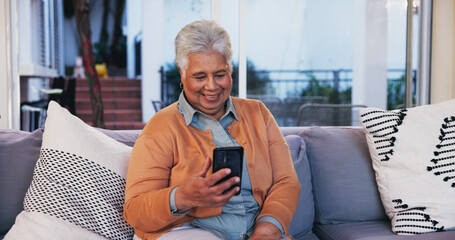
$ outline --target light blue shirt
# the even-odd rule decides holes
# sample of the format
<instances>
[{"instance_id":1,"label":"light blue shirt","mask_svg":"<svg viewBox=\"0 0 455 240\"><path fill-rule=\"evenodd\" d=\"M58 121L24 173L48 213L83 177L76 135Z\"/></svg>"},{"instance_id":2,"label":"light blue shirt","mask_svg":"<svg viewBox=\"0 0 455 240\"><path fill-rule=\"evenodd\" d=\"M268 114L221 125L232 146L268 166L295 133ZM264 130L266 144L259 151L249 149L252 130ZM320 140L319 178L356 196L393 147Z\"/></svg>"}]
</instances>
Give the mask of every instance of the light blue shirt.
<instances>
[{"instance_id":1,"label":"light blue shirt","mask_svg":"<svg viewBox=\"0 0 455 240\"><path fill-rule=\"evenodd\" d=\"M212 232L219 237L223 239L245 239L253 234L255 219L259 212L259 206L252 194L252 188L244 155L243 164L241 190L240 194L232 197L225 206L222 207L222 213L214 217L199 219L186 224L185 227L200 227ZM218 121L195 109L188 103L182 90L178 102L178 108L184 117L187 126L191 124L195 127L201 130L211 130L213 141L217 147L240 146L232 136L228 132L226 129L234 120L238 120L234 106L230 98L228 99L225 114ZM267 221L276 225L284 236L284 231L280 223L274 218L270 216L265 216L257 221ZM170 199L171 211L175 212L176 209L175 204L175 188L171 193Z\"/></svg>"}]
</instances>

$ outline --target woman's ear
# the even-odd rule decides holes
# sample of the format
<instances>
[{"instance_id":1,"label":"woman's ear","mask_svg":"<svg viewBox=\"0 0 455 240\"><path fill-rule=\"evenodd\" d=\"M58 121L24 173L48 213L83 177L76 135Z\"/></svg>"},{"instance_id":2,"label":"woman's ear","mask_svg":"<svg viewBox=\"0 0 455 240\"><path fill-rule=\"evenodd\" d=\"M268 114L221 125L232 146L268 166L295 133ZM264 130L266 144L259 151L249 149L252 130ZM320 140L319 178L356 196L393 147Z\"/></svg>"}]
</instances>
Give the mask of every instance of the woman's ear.
<instances>
[{"instance_id":1,"label":"woman's ear","mask_svg":"<svg viewBox=\"0 0 455 240\"><path fill-rule=\"evenodd\" d=\"M185 78L185 71L184 73L180 67L177 67L181 77L181 82L183 82Z\"/></svg>"}]
</instances>

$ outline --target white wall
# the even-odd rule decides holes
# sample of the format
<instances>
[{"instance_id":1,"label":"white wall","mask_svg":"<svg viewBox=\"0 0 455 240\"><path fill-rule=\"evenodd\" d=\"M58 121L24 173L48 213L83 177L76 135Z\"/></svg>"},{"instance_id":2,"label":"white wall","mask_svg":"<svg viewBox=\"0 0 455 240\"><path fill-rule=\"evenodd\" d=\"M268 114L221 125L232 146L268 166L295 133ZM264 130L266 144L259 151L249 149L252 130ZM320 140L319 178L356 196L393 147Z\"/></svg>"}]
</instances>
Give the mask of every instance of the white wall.
<instances>
[{"instance_id":1,"label":"white wall","mask_svg":"<svg viewBox=\"0 0 455 240\"><path fill-rule=\"evenodd\" d=\"M455 9L455 1L439 0L434 0L433 3L432 41L431 82L430 103L436 103L455 98L455 15L454 17Z\"/></svg>"},{"instance_id":2,"label":"white wall","mask_svg":"<svg viewBox=\"0 0 455 240\"><path fill-rule=\"evenodd\" d=\"M9 67L11 60L11 54L10 50L11 36L8 30L10 27L9 12L9 1L2 1L0 4L0 34L0 50L3 54L0 55L0 121L0 128L12 128L11 95L11 71Z\"/></svg>"},{"instance_id":3,"label":"white wall","mask_svg":"<svg viewBox=\"0 0 455 240\"><path fill-rule=\"evenodd\" d=\"M147 122L152 117L155 112L152 105L151 100L161 100L161 82L159 70L163 62L163 48L164 44L163 39L164 29L163 25L164 17L163 13L164 5L164 0L155 0L153 1L143 1L142 16L143 25L142 34L142 94L142 110L143 122Z\"/></svg>"},{"instance_id":4,"label":"white wall","mask_svg":"<svg viewBox=\"0 0 455 240\"><path fill-rule=\"evenodd\" d=\"M129 78L135 77L135 37L142 32L142 12L142 0L126 0L127 30L126 28L127 36L127 73Z\"/></svg>"},{"instance_id":5,"label":"white wall","mask_svg":"<svg viewBox=\"0 0 455 240\"><path fill-rule=\"evenodd\" d=\"M0 129L6 128L20 129L19 116L20 113L19 86L17 55L17 24L16 1L12 0L7 0L5 1L0 1L0 52L3 54L0 54Z\"/></svg>"}]
</instances>

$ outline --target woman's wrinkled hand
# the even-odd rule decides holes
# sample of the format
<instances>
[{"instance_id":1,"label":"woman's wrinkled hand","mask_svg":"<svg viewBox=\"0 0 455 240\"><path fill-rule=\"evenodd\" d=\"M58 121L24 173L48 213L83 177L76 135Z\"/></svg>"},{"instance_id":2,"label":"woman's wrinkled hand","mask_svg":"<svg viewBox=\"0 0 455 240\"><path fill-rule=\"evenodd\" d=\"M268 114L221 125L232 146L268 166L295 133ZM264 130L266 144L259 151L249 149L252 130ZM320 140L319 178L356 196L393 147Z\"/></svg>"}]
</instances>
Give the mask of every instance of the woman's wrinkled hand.
<instances>
[{"instance_id":1,"label":"woman's wrinkled hand","mask_svg":"<svg viewBox=\"0 0 455 240\"><path fill-rule=\"evenodd\" d=\"M251 240L280 240L282 236L282 232L280 231L278 227L271 223L266 221L262 221L257 223L256 224L253 235L248 239Z\"/></svg>"},{"instance_id":2,"label":"woman's wrinkled hand","mask_svg":"<svg viewBox=\"0 0 455 240\"><path fill-rule=\"evenodd\" d=\"M233 196L240 190L238 186L223 195L223 192L228 189L234 184L238 183L241 180L237 177L233 177L219 184L215 185L221 179L230 174L231 170L227 168L222 169L211 175L206 177L206 175L211 165L211 159L207 158L201 171L187 179L176 191L175 196L175 201L178 212L184 212L195 207L220 207L225 205L229 200Z\"/></svg>"}]
</instances>

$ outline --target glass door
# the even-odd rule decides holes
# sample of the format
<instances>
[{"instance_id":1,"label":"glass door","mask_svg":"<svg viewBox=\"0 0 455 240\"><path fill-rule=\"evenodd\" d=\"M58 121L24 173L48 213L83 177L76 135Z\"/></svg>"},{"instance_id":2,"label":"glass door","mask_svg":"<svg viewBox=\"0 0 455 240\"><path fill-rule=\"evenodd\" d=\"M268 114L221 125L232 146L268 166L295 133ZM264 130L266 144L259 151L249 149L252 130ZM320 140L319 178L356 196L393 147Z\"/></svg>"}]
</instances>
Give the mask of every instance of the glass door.
<instances>
[{"instance_id":1,"label":"glass door","mask_svg":"<svg viewBox=\"0 0 455 240\"><path fill-rule=\"evenodd\" d=\"M266 0L246 0L246 13L247 97L261 100L266 104L281 126L308 125L359 125L358 118L355 112L358 108L367 106L388 109L403 108L405 99L407 8L407 0L347 0L343 1L333 0L288 0L284 1ZM412 35L412 72L415 86L417 59L417 36L419 27L418 16L418 5L412 5L414 21Z\"/></svg>"}]
</instances>

